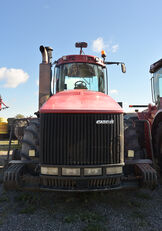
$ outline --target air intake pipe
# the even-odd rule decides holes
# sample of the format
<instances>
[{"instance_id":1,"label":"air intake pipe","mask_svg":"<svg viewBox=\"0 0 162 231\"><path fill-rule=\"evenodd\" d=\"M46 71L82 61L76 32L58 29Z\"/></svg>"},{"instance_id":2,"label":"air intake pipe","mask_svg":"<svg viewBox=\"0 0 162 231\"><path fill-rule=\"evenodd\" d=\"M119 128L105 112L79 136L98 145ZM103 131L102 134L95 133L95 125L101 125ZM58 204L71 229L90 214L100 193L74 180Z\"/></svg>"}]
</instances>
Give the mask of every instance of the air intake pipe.
<instances>
[{"instance_id":1,"label":"air intake pipe","mask_svg":"<svg viewBox=\"0 0 162 231\"><path fill-rule=\"evenodd\" d=\"M40 51L42 55L42 63L40 63L39 68L39 108L47 101L51 94L51 87L52 69L51 71L52 63L52 53L53 49L50 47L48 47L40 46Z\"/></svg>"}]
</instances>

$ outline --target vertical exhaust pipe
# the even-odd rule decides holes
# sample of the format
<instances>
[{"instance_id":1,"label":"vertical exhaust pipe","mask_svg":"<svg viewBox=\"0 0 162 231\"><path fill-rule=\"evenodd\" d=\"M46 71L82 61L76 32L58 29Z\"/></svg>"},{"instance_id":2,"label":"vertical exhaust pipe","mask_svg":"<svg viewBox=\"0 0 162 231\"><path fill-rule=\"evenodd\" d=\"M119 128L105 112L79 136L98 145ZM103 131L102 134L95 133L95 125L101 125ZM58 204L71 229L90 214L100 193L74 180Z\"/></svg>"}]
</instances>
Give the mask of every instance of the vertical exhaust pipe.
<instances>
[{"instance_id":1,"label":"vertical exhaust pipe","mask_svg":"<svg viewBox=\"0 0 162 231\"><path fill-rule=\"evenodd\" d=\"M51 71L52 63L52 53L53 49L50 47L48 47L40 46L40 51L42 55L42 63L40 63L39 68L39 108L47 101L51 94L51 87L52 69Z\"/></svg>"},{"instance_id":2,"label":"vertical exhaust pipe","mask_svg":"<svg viewBox=\"0 0 162 231\"><path fill-rule=\"evenodd\" d=\"M45 47L41 45L40 47L40 51L42 55L42 63L48 63L48 56L47 51Z\"/></svg>"}]
</instances>

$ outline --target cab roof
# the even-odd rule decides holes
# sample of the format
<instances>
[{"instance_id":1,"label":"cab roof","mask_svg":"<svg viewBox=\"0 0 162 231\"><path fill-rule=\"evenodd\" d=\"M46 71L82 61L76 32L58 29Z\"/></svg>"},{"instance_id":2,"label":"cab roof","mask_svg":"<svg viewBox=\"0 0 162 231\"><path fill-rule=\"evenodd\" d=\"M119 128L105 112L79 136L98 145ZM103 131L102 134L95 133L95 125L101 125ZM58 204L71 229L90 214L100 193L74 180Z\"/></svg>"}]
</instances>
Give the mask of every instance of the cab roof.
<instances>
[{"instance_id":1,"label":"cab roof","mask_svg":"<svg viewBox=\"0 0 162 231\"><path fill-rule=\"evenodd\" d=\"M159 60L151 65L150 68L150 73L154 73L159 70L162 66L162 59Z\"/></svg>"},{"instance_id":2,"label":"cab roof","mask_svg":"<svg viewBox=\"0 0 162 231\"><path fill-rule=\"evenodd\" d=\"M107 66L105 65L103 60L95 56L87 55L66 55L68 56L64 56L57 60L56 62L56 66L59 66L63 64L72 63L87 63L99 65L103 67Z\"/></svg>"}]
</instances>

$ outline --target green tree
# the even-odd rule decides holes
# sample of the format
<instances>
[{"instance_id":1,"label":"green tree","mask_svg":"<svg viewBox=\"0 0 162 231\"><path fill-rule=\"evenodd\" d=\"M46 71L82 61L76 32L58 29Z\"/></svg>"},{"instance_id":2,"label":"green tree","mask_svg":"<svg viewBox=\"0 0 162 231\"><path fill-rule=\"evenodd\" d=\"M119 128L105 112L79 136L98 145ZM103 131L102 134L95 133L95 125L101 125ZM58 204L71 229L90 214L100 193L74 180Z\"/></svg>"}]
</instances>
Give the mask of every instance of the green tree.
<instances>
[{"instance_id":1,"label":"green tree","mask_svg":"<svg viewBox=\"0 0 162 231\"><path fill-rule=\"evenodd\" d=\"M17 114L15 117L15 119L20 119L25 118L25 116L21 114Z\"/></svg>"}]
</instances>

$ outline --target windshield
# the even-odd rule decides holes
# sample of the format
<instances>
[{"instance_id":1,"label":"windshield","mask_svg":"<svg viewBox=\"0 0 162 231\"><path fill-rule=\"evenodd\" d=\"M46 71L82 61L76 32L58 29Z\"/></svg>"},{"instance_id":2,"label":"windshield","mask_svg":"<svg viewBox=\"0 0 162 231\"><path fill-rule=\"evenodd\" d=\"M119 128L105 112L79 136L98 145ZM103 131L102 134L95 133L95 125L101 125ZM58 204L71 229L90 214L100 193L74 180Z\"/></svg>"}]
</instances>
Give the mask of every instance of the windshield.
<instances>
[{"instance_id":1,"label":"windshield","mask_svg":"<svg viewBox=\"0 0 162 231\"><path fill-rule=\"evenodd\" d=\"M155 75L153 76L154 78L153 77L154 83L154 88L155 102L157 102L159 97L162 97L162 68L153 74Z\"/></svg>"},{"instance_id":2,"label":"windshield","mask_svg":"<svg viewBox=\"0 0 162 231\"><path fill-rule=\"evenodd\" d=\"M105 68L102 67L98 65L86 63L71 63L67 64L61 65L60 66L56 68L56 92L67 90L78 89L87 89L93 91L99 91L104 93L105 91Z\"/></svg>"}]
</instances>

